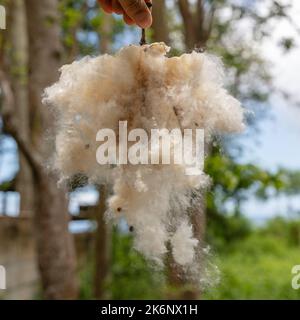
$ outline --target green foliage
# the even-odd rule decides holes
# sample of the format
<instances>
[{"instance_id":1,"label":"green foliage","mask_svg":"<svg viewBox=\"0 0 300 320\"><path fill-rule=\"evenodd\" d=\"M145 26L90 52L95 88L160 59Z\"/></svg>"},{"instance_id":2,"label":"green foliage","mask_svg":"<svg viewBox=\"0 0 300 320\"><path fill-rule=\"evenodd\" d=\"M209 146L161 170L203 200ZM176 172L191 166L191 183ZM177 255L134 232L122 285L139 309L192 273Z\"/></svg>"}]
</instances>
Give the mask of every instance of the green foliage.
<instances>
[{"instance_id":1,"label":"green foliage","mask_svg":"<svg viewBox=\"0 0 300 320\"><path fill-rule=\"evenodd\" d=\"M287 186L286 179L293 173L288 171L284 172L280 170L274 173L263 169L253 164L245 164L236 162L234 159L225 154L215 153L207 159L206 169L212 178L213 180L214 187L219 193L221 192L223 196L223 201L226 201L229 197L234 197L235 201L245 200L254 195L261 199L267 199L271 189L277 193L284 191Z\"/></svg>"},{"instance_id":2,"label":"green foliage","mask_svg":"<svg viewBox=\"0 0 300 320\"><path fill-rule=\"evenodd\" d=\"M280 218L275 218L262 228L252 228L248 235L242 238L231 241L230 245L223 243L218 246L218 251L213 262L221 271L220 283L216 286L207 290L204 294L204 299L300 299L300 290L292 290L291 283L292 277L291 270L294 265L300 264L299 238L300 232L300 220L291 221ZM106 284L107 297L115 299L155 299L166 298L171 293L166 288L163 274L150 267L140 255L132 249L132 237L114 230L113 236L111 280ZM81 275L81 299L93 298L93 260L91 256Z\"/></svg>"},{"instance_id":3,"label":"green foliage","mask_svg":"<svg viewBox=\"0 0 300 320\"><path fill-rule=\"evenodd\" d=\"M120 16L112 15L108 25L106 25L108 22L103 11L99 9L99 5L97 1L75 0L62 0L60 4L62 15L62 40L66 50L66 60L73 60L81 56L99 54L103 33L108 37L113 45L117 42L120 35L124 35L125 32L130 33L128 29L125 26Z\"/></svg>"},{"instance_id":4,"label":"green foliage","mask_svg":"<svg viewBox=\"0 0 300 320\"><path fill-rule=\"evenodd\" d=\"M83 266L80 266L79 278L80 284L80 291L79 296L80 300L89 300L94 299L94 256L92 251L91 251L87 253Z\"/></svg>"},{"instance_id":5,"label":"green foliage","mask_svg":"<svg viewBox=\"0 0 300 320\"><path fill-rule=\"evenodd\" d=\"M113 235L113 251L112 279L110 285L111 294L113 299L157 299L161 298L161 291L157 289L160 288L163 282L162 276L159 271L155 272L149 266L141 255L132 248L132 237L128 235L123 235L115 231Z\"/></svg>"},{"instance_id":6,"label":"green foliage","mask_svg":"<svg viewBox=\"0 0 300 320\"><path fill-rule=\"evenodd\" d=\"M230 246L238 241L242 240L249 236L252 230L250 222L242 216L228 216L217 214L214 216L210 215L208 219L207 226L207 230L206 237L207 241L217 252L227 250Z\"/></svg>"},{"instance_id":7,"label":"green foliage","mask_svg":"<svg viewBox=\"0 0 300 320\"><path fill-rule=\"evenodd\" d=\"M287 170L281 169L281 171L284 176L285 185L284 192L289 195L292 195L299 194L300 188L300 171L296 172L292 172Z\"/></svg>"},{"instance_id":8,"label":"green foliage","mask_svg":"<svg viewBox=\"0 0 300 320\"><path fill-rule=\"evenodd\" d=\"M212 179L212 189L207 194L206 205L207 203L207 222L208 226L207 235L208 242L218 247L224 243L230 244L230 242L242 239L248 236L251 231L251 226L248 220L244 218L241 208L243 203L254 197L263 200L267 199L274 195L286 192L287 185L292 185L292 183L288 183L290 177L295 175L287 171L280 170L274 173L270 172L252 164L243 164L239 163L233 158L226 154L222 154L215 148L213 148L211 156L208 157L206 163L206 171ZM298 183L293 183L294 187Z\"/></svg>"},{"instance_id":9,"label":"green foliage","mask_svg":"<svg viewBox=\"0 0 300 320\"><path fill-rule=\"evenodd\" d=\"M298 220L287 220L287 222L284 218L280 217L276 217L278 218L273 219L268 223L267 227L260 232L260 235L263 235L265 231L273 237L279 240L284 239L287 245L295 247L300 246L300 221Z\"/></svg>"},{"instance_id":10,"label":"green foliage","mask_svg":"<svg viewBox=\"0 0 300 320\"><path fill-rule=\"evenodd\" d=\"M133 249L133 243L131 235L124 234L115 229L112 235L111 263L110 274L105 285L106 295L109 298L118 300L127 299L158 299L162 298L164 279L162 273L156 268L152 268L138 252ZM94 257L92 251L88 256L87 262L80 273L81 285L80 295L81 299L93 299L93 291Z\"/></svg>"},{"instance_id":11,"label":"green foliage","mask_svg":"<svg viewBox=\"0 0 300 320\"><path fill-rule=\"evenodd\" d=\"M14 184L14 180L10 181L5 181L1 183L0 184L0 192L7 192L11 190Z\"/></svg>"},{"instance_id":12,"label":"green foliage","mask_svg":"<svg viewBox=\"0 0 300 320\"><path fill-rule=\"evenodd\" d=\"M295 228L299 237L300 225L299 221L295 222L282 220L284 219L273 219L266 227L255 231L247 238L238 242L229 250L221 251L216 262L221 271L221 280L219 286L206 293L205 299L300 299L300 290L294 290L291 286L292 275L291 270L294 265L300 264L299 238L295 243Z\"/></svg>"}]
</instances>

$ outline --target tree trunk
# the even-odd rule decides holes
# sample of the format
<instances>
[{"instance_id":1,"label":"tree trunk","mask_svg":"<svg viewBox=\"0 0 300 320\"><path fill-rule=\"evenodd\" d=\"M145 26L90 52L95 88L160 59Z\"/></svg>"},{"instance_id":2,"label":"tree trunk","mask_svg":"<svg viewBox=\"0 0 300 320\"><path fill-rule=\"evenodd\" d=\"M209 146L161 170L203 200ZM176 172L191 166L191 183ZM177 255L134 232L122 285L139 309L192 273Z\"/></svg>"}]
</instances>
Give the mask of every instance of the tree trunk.
<instances>
[{"instance_id":1,"label":"tree trunk","mask_svg":"<svg viewBox=\"0 0 300 320\"><path fill-rule=\"evenodd\" d=\"M152 26L153 32L153 40L156 42L164 42L168 45L170 44L169 31L167 20L167 12L166 7L165 0L155 0L153 4L152 15L153 13L153 22Z\"/></svg>"},{"instance_id":2,"label":"tree trunk","mask_svg":"<svg viewBox=\"0 0 300 320\"><path fill-rule=\"evenodd\" d=\"M99 204L94 208L96 223L97 221L97 229L95 233L95 273L94 292L95 298L99 300L105 298L105 283L107 280L109 275L110 259L110 249L111 235L109 226L104 222L104 216L106 209L107 190L105 185L102 185L99 189Z\"/></svg>"},{"instance_id":3,"label":"tree trunk","mask_svg":"<svg viewBox=\"0 0 300 320\"><path fill-rule=\"evenodd\" d=\"M207 40L209 39L211 33L212 25L214 14L214 8L213 3L209 11L205 12L203 0L197 0L195 8L193 9L189 0L178 0L178 6L182 17L184 29L185 41L186 49L191 50L198 48L205 48Z\"/></svg>"},{"instance_id":4,"label":"tree trunk","mask_svg":"<svg viewBox=\"0 0 300 320\"><path fill-rule=\"evenodd\" d=\"M10 52L9 57L10 75L15 103L15 116L18 120L18 130L27 142L30 137L29 120L28 95L27 90L27 72L28 54L25 5L23 0L16 0L10 3L9 10L8 9L10 22L8 30L9 34ZM22 153L19 153L19 172L16 181L16 189L20 194L21 203L20 204L20 216L32 216L33 210L33 186L31 169Z\"/></svg>"},{"instance_id":5,"label":"tree trunk","mask_svg":"<svg viewBox=\"0 0 300 320\"><path fill-rule=\"evenodd\" d=\"M196 39L194 21L194 17L190 9L190 5L188 0L179 0L178 3L180 12L182 17L184 29L185 43L187 49L192 49L195 47L196 43Z\"/></svg>"},{"instance_id":6,"label":"tree trunk","mask_svg":"<svg viewBox=\"0 0 300 320\"><path fill-rule=\"evenodd\" d=\"M100 27L99 30L100 53L103 54L112 52L112 44L113 32L112 27L113 29L113 18L111 14L106 14L108 13L103 12L103 19Z\"/></svg>"},{"instance_id":7,"label":"tree trunk","mask_svg":"<svg viewBox=\"0 0 300 320\"><path fill-rule=\"evenodd\" d=\"M57 176L43 174L36 180L35 191L38 196L36 197L35 218L35 230L37 246L39 270L41 274L44 298L53 300L64 299L74 299L78 298L78 288L77 284L75 251L73 238L68 231L69 222L68 205L66 198L66 193L62 190L57 190Z\"/></svg>"},{"instance_id":8,"label":"tree trunk","mask_svg":"<svg viewBox=\"0 0 300 320\"><path fill-rule=\"evenodd\" d=\"M53 129L53 117L47 108L41 104L41 97L44 89L57 80L58 70L61 65L62 47L60 41L60 19L58 9L58 0L46 0L42 1L26 0L27 21L29 40L29 70L28 89L29 95L31 136L34 150L43 156L40 168L34 168L35 210L35 228L37 244L38 259L45 299L76 299L78 295L78 288L76 278L76 258L73 238L68 229L69 218L67 197L65 190L57 189L57 177L46 170L49 157L54 151L53 145L45 141L45 133L50 134Z\"/></svg>"}]
</instances>

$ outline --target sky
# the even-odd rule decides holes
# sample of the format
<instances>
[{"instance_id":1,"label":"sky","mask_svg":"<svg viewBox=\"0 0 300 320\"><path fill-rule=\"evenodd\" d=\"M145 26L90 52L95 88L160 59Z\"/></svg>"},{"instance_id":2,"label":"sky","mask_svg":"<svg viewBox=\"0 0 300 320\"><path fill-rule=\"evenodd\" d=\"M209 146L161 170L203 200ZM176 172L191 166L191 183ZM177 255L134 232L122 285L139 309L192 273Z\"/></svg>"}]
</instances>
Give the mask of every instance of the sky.
<instances>
[{"instance_id":1,"label":"sky","mask_svg":"<svg viewBox=\"0 0 300 320\"><path fill-rule=\"evenodd\" d=\"M283 90L290 95L290 101L284 100L276 90L272 93L268 114L268 117L260 122L258 135L257 139L244 138L243 143L246 147L243 161L253 162L269 170L275 170L281 167L287 168L293 170L300 170L300 36L296 33L294 28L287 22L277 22L273 27L273 32L272 37L265 42L262 47L262 51L264 56L272 65L271 71L274 78L274 84L278 91ZM257 221L262 221L275 215L289 215L292 208L300 211L300 193L299 196L289 197L289 198L282 196L263 203L259 201L249 201L244 208L246 215ZM294 37L296 42L296 48L288 53L284 53L278 46L278 42L283 37ZM300 1L294 0L291 15L300 30Z\"/></svg>"},{"instance_id":2,"label":"sky","mask_svg":"<svg viewBox=\"0 0 300 320\"><path fill-rule=\"evenodd\" d=\"M287 22L278 22L272 26L273 28L273 33L271 38L264 42L261 48L264 56L272 65L271 69L274 79L275 87L290 94L292 101L287 101L281 98L276 89L272 94L267 118L260 121L259 132L256 139L247 137L246 133L242 138L242 142L245 146L245 151L242 161L247 162L253 162L269 170L275 170L281 167L296 170L300 170L300 40L299 34L296 34L294 28ZM245 204L244 208L246 215L255 221L260 222L278 214L287 215L291 208L300 209L300 195L291 198L281 197L263 203L261 202L252 200ZM17 170L14 152L8 154L0 159L0 182L10 177ZM98 197L92 192L88 191L76 197L73 197L70 206L73 212L77 212L79 203L88 202L94 202ZM296 48L289 53L285 53L278 47L278 43L282 36L288 37L291 36L295 37L296 43ZM291 12L292 18L300 29L300 1L294 0ZM9 213L14 214L17 210L19 201L19 197L15 195L11 195L8 199ZM14 141L10 139L5 139L2 146L9 149L14 149L15 145ZM298 106L292 102L299 102Z\"/></svg>"},{"instance_id":3,"label":"sky","mask_svg":"<svg viewBox=\"0 0 300 320\"><path fill-rule=\"evenodd\" d=\"M271 71L274 78L274 83L275 87L288 93L291 97L291 101L284 100L276 91L272 93L269 114L269 119L265 119L259 127L260 131L259 138L260 144L251 145L251 141L247 141L250 145L249 151L247 158L255 161L264 167L274 169L282 166L294 169L300 169L300 76L300 35L296 33L294 28L285 21L274 24L272 38L266 40L262 47L262 51L265 58L272 64ZM282 37L290 37L294 37L296 42L296 48L287 53L283 53L282 49L278 47L278 43ZM300 24L299 20L300 12L300 1L294 0L291 15L300 30ZM298 107L295 102L299 103Z\"/></svg>"}]
</instances>

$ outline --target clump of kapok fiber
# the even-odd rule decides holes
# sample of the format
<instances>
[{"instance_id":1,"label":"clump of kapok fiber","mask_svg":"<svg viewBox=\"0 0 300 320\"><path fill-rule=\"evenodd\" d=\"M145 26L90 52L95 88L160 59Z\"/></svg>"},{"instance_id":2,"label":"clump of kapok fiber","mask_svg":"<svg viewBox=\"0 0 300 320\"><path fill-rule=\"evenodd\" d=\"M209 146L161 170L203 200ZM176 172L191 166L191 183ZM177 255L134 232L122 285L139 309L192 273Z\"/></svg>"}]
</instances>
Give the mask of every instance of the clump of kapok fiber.
<instances>
[{"instance_id":1,"label":"clump of kapok fiber","mask_svg":"<svg viewBox=\"0 0 300 320\"><path fill-rule=\"evenodd\" d=\"M181 133L186 129L204 129L206 144L214 134L238 132L243 129L243 110L239 102L228 94L223 87L223 67L218 59L207 54L195 52L172 58L165 57L169 49L164 43L155 43L150 45L125 47L113 56L87 57L70 65L62 67L60 80L45 91L44 102L54 107L58 114L55 158L54 167L61 175L62 179L69 179L78 174L88 177L91 183L110 183L113 187L113 194L108 201L109 208L115 217L125 216L135 235L135 247L148 258L161 264L167 252L167 248L171 248L174 261L186 270L199 270L195 265L199 252L199 243L194 234L189 213L192 202L196 202L202 190L208 186L209 180L200 167L199 175L186 175L187 164L116 164L99 164L95 159L100 144L96 141L97 131L106 128L111 129L116 133L118 149L129 142L118 138L120 134L120 121L127 121L127 130L141 128L150 134L151 129L178 129ZM161 151L160 143L156 146L152 140L152 148L148 155ZM171 144L174 150L176 143L176 138ZM193 155L192 149L186 149ZM111 144L109 139L106 144Z\"/></svg>"}]
</instances>

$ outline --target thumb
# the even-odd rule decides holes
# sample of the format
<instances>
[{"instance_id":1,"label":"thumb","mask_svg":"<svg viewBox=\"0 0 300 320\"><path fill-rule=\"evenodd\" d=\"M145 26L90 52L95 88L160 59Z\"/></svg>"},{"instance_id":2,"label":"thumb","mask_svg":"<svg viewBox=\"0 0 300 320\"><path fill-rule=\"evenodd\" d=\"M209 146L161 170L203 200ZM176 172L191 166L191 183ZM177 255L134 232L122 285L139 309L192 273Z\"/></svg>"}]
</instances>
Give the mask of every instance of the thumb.
<instances>
[{"instance_id":1,"label":"thumb","mask_svg":"<svg viewBox=\"0 0 300 320\"><path fill-rule=\"evenodd\" d=\"M151 13L146 4L145 0L119 0L120 3L126 13L130 18L134 20L136 24L143 28L147 28L151 26L152 22L152 17Z\"/></svg>"}]
</instances>

